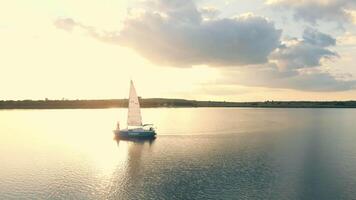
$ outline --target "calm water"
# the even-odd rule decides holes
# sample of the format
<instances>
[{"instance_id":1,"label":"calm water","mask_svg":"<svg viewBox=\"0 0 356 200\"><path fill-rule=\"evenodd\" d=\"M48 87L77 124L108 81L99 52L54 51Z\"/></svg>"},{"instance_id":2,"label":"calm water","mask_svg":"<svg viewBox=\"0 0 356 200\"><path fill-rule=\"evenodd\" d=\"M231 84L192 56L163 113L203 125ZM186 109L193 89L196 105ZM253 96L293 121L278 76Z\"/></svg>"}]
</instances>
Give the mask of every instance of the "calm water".
<instances>
[{"instance_id":1,"label":"calm water","mask_svg":"<svg viewBox=\"0 0 356 200\"><path fill-rule=\"evenodd\" d=\"M154 122L158 129L159 138L150 142L114 141L112 132L118 119L124 125L126 118L126 109L80 110L12 110L0 111L0 199L192 199L352 199L356 199L356 109L264 109L242 108L191 108L171 109L142 109L144 122Z\"/></svg>"}]
</instances>

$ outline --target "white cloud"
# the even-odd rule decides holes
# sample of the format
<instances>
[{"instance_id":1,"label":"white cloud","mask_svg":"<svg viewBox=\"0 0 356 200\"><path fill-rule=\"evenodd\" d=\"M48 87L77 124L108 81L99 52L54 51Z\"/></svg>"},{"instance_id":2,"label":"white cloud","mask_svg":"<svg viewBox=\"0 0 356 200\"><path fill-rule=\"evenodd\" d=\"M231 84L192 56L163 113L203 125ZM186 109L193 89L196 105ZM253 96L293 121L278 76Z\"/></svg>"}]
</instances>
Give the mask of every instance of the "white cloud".
<instances>
[{"instance_id":1,"label":"white cloud","mask_svg":"<svg viewBox=\"0 0 356 200\"><path fill-rule=\"evenodd\" d=\"M345 34L339 37L337 41L339 45L350 46L356 46L356 34L352 34L351 32L346 32Z\"/></svg>"},{"instance_id":2,"label":"white cloud","mask_svg":"<svg viewBox=\"0 0 356 200\"><path fill-rule=\"evenodd\" d=\"M199 10L201 14L203 19L207 20L211 20L217 17L220 13L220 11L213 7L204 7L200 9Z\"/></svg>"}]
</instances>

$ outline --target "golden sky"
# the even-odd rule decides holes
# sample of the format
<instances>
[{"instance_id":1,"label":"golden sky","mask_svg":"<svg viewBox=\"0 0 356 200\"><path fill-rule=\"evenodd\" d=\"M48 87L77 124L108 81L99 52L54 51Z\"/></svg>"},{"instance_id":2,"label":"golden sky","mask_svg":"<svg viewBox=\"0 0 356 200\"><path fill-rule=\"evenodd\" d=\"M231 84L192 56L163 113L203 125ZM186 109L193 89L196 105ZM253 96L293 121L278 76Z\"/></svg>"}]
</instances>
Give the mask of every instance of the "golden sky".
<instances>
[{"instance_id":1,"label":"golden sky","mask_svg":"<svg viewBox=\"0 0 356 200\"><path fill-rule=\"evenodd\" d=\"M310 4L302 5L285 0L271 2L239 0L233 1L195 1L187 0L166 2L162 0L128 1L122 0L105 0L101 1L87 0L54 0L50 1L38 0L28 2L14 0L1 3L0 10L0 99L100 99L127 98L130 78L134 80L139 95L143 97L158 97L212 100L247 101L280 100L341 100L356 99L355 83L356 33L353 15L345 13L354 13L356 4L350 1L335 8L325 2L316 9L332 9L340 15L325 14L312 18L297 16ZM275 12L278 7L285 8L285 13ZM343 14L344 7L349 9Z\"/></svg>"}]
</instances>

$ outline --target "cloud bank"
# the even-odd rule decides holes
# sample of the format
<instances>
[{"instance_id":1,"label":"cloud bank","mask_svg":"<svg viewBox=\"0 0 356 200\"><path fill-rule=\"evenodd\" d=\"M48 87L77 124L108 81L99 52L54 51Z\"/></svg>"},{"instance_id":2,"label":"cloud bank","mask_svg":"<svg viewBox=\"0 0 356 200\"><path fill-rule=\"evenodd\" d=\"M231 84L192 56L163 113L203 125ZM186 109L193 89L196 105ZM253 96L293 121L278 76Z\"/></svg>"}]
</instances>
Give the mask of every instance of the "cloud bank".
<instances>
[{"instance_id":1,"label":"cloud bank","mask_svg":"<svg viewBox=\"0 0 356 200\"><path fill-rule=\"evenodd\" d=\"M271 63L266 65L260 66L255 66L254 68L248 67L250 68L244 67L238 70L230 70L222 71L222 78L217 81L217 84L226 85L239 85L260 87L279 88L292 89L306 91L323 92L340 91L351 90L356 88L356 81L351 80L347 80L337 79L328 72L324 72L320 70L304 71L289 71L281 72L276 65Z\"/></svg>"},{"instance_id":2,"label":"cloud bank","mask_svg":"<svg viewBox=\"0 0 356 200\"><path fill-rule=\"evenodd\" d=\"M331 36L312 28L305 28L301 39L294 38L281 41L281 30L276 29L273 22L263 17L250 14L246 14L233 18L218 18L219 12L213 8L197 8L192 0L153 0L144 2L142 7L137 10L130 10L131 14L124 22L122 30L115 32L99 32L95 28L84 25L69 18L55 20L55 25L59 28L70 32L78 28L82 29L98 40L131 48L155 64L164 66L189 67L196 65L207 65L211 67L220 67L223 78L218 84L238 84L248 86L255 86L315 91L337 91L354 89L356 83L347 79L337 78L322 68L323 61L337 58L338 54L329 48L336 46L336 40ZM349 1L312 1L299 1L279 0L269 2L273 5L287 6L305 9L309 12L310 6L321 6L321 9L335 9L340 13L344 6L354 4ZM312 16L304 15L305 19L314 22L320 19L338 18L334 14L328 15L314 11ZM340 19L347 20L347 15L343 15Z\"/></svg>"},{"instance_id":3,"label":"cloud bank","mask_svg":"<svg viewBox=\"0 0 356 200\"><path fill-rule=\"evenodd\" d=\"M237 17L232 19L228 18L212 18L218 12L211 8L198 10L193 2L189 0L184 0L168 1L161 0L152 2L153 4L125 20L123 29L117 34L107 34L101 35L90 29L91 34L98 38L135 49L140 54L155 64L182 67L205 64L210 66L243 65L265 63L269 54L279 46L281 31L276 29L273 23L262 17L250 14ZM58 19L56 22L57 27L69 30L76 25L86 28L70 19ZM208 21L203 19L206 15L210 16Z\"/></svg>"}]
</instances>

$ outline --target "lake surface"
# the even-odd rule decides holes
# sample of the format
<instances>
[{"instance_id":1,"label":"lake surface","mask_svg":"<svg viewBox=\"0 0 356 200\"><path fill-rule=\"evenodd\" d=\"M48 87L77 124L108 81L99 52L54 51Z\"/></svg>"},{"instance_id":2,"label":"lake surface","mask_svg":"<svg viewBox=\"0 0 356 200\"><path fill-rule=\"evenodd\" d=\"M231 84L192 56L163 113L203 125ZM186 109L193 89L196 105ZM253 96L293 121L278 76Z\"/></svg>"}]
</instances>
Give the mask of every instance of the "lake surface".
<instances>
[{"instance_id":1,"label":"lake surface","mask_svg":"<svg viewBox=\"0 0 356 200\"><path fill-rule=\"evenodd\" d=\"M153 122L157 126L158 136L156 140L139 142L114 140L112 131L115 127L116 121L120 120L122 127L126 122L126 109L68 110L0 110L0 199L292 199L356 199L356 109L302 109L228 108L156 108L142 110L144 122Z\"/></svg>"}]
</instances>

